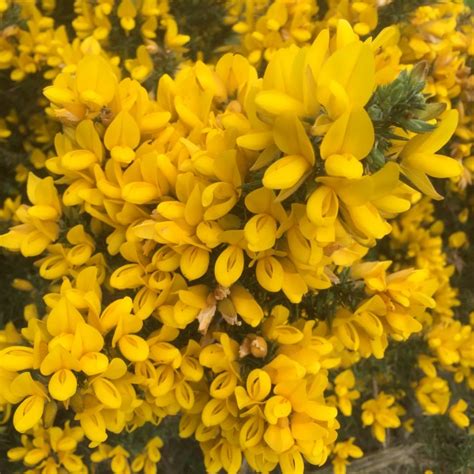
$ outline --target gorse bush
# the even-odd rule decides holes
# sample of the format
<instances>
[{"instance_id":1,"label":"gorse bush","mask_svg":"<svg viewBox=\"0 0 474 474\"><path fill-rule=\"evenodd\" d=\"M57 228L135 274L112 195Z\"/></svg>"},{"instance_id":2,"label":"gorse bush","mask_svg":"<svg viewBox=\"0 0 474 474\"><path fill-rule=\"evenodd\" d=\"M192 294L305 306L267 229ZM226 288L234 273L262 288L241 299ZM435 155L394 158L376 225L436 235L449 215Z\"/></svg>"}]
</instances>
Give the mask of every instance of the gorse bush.
<instances>
[{"instance_id":1,"label":"gorse bush","mask_svg":"<svg viewBox=\"0 0 474 474\"><path fill-rule=\"evenodd\" d=\"M468 430L472 416L474 377L474 296L471 285L474 196L471 180L474 171L473 138L472 13L461 1L285 0L216 1L120 0L33 1L0 0L0 130L2 279L0 349L1 472L45 473L220 472L307 473L332 463L335 474L344 474L349 461L405 443L421 445L416 472L461 472L474 464Z\"/></svg>"}]
</instances>

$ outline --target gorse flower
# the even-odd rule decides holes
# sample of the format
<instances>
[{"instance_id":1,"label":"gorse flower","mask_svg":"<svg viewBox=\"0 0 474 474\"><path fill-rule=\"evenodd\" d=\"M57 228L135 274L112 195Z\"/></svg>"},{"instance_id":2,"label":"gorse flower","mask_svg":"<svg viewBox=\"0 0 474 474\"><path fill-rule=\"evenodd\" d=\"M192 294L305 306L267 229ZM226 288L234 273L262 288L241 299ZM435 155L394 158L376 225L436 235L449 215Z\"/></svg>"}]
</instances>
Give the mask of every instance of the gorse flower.
<instances>
[{"instance_id":1,"label":"gorse flower","mask_svg":"<svg viewBox=\"0 0 474 474\"><path fill-rule=\"evenodd\" d=\"M458 1L422 6L385 29L385 1L260 0L217 2L226 14L210 51L197 51L189 32L201 7L182 8L170 0L77 0L71 8L54 1L30 2L0 1L0 77L7 105L0 118L0 167L8 183L2 191L0 246L21 261L33 256L28 274L13 271L5 286L22 295L23 310L0 330L0 420L20 435L21 446L8 448L8 458L32 473L84 473L101 468L114 473L156 473L175 419L179 438L191 438L201 450L206 473L238 473L245 464L256 472L294 474L331 462L337 474L375 445L364 433L387 446L389 431L404 426L408 437L419 433L410 426L422 416L443 416L462 429L470 426L468 389L474 388L473 322L456 310L463 296L453 285L468 258L472 214L471 173L472 118L467 37L473 28L465 20L466 9ZM410 370L397 372L399 360L410 359ZM422 59L430 65L425 74L416 62ZM441 208L442 193L454 208Z\"/></svg>"},{"instance_id":2,"label":"gorse flower","mask_svg":"<svg viewBox=\"0 0 474 474\"><path fill-rule=\"evenodd\" d=\"M21 440L22 446L13 448L8 451L8 457L10 461L17 461L22 460L25 465L33 469L33 472L58 472L61 468L69 472L86 472L86 466L80 456L75 453L77 446L82 440L84 436L82 429L78 427L71 428L68 423L62 428L56 426L48 428L43 428L39 427L33 430L32 435L23 435Z\"/></svg>"},{"instance_id":3,"label":"gorse flower","mask_svg":"<svg viewBox=\"0 0 474 474\"><path fill-rule=\"evenodd\" d=\"M354 443L355 438L351 437L349 440L342 442L337 442L333 450L334 458L332 462L334 469L334 474L346 474L346 468L349 463L348 458L359 458L363 456L362 450L357 446Z\"/></svg>"},{"instance_id":4,"label":"gorse flower","mask_svg":"<svg viewBox=\"0 0 474 474\"><path fill-rule=\"evenodd\" d=\"M362 404L362 421L365 426L371 426L371 430L373 435L379 442L384 443L386 439L386 429L400 427L401 423L399 418L400 412L400 408L395 402L395 398L391 395L382 392L375 398L367 401Z\"/></svg>"},{"instance_id":5,"label":"gorse flower","mask_svg":"<svg viewBox=\"0 0 474 474\"><path fill-rule=\"evenodd\" d=\"M18 220L21 224L16 225L7 233L0 237L0 245L14 251L19 251L25 256L36 256L41 254L49 244L57 239L59 234L59 227L57 222L61 215L61 204L52 177L41 179L31 173L28 175L27 191L28 197L32 205L24 205L19 206L15 213Z\"/></svg>"},{"instance_id":6,"label":"gorse flower","mask_svg":"<svg viewBox=\"0 0 474 474\"><path fill-rule=\"evenodd\" d=\"M356 400L360 398L360 393L356 390L354 390L355 382L355 377L352 371L348 369L344 371L337 375L334 381L335 386L336 402L338 407L345 416L352 416L352 401Z\"/></svg>"}]
</instances>

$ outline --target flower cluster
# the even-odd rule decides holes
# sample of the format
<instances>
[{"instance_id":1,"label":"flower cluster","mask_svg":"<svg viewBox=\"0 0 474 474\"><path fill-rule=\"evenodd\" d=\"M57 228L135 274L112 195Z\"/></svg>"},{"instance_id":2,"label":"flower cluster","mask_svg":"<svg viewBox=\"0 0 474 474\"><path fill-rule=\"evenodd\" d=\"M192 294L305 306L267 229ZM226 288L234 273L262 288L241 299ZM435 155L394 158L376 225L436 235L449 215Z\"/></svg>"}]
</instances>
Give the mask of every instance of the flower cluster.
<instances>
[{"instance_id":1,"label":"flower cluster","mask_svg":"<svg viewBox=\"0 0 474 474\"><path fill-rule=\"evenodd\" d=\"M61 469L67 472L85 473L87 468L80 456L74 454L77 446L82 440L84 436L82 429L78 427L71 428L68 423L63 429L57 426L52 426L48 428L38 426L32 431L31 436L25 434L21 436L21 442L22 446L13 448L8 451L8 458L12 461L22 461L25 466L30 468L30 472L34 473L59 472Z\"/></svg>"},{"instance_id":2,"label":"flower cluster","mask_svg":"<svg viewBox=\"0 0 474 474\"><path fill-rule=\"evenodd\" d=\"M7 450L8 458L32 473L72 472L157 473L157 464L166 454L169 430L201 449L205 472L238 473L245 464L257 472L303 473L307 467L332 463L335 473L344 474L350 461L375 448L364 432L386 446L401 426L411 435L413 417L444 416L462 430L469 426L469 390L474 389L474 336L471 303L462 301L462 266L469 259L470 221L474 204L470 183L472 106L468 9L458 1L422 6L385 28L391 2L370 1L262 0L216 2L226 15L201 43L189 35L195 16L174 0L113 0L62 2L22 2L0 2L0 83L7 106L0 117L0 170L5 168L7 185L0 192L0 255L30 265L29 274L6 275L8 285L23 293L22 311L0 329L0 409L3 422L22 443ZM397 372L399 360L410 358L410 374ZM203 43L211 50L195 51ZM23 93L28 103L18 106Z\"/></svg>"},{"instance_id":3,"label":"flower cluster","mask_svg":"<svg viewBox=\"0 0 474 474\"><path fill-rule=\"evenodd\" d=\"M457 109L461 118L455 134L455 139L451 145L452 155L463 160L464 168L463 174L457 181L457 187L462 189L472 183L472 174L474 170L472 154L472 148L474 140L473 111L473 94L474 82L471 70L470 60L474 52L472 41L473 27L469 8L461 1L453 1L419 7L414 13L409 23L404 26L400 46L403 52L402 61L408 63L425 61L430 65L431 70L426 87L426 92L434 97L438 101L446 104L448 108Z\"/></svg>"}]
</instances>

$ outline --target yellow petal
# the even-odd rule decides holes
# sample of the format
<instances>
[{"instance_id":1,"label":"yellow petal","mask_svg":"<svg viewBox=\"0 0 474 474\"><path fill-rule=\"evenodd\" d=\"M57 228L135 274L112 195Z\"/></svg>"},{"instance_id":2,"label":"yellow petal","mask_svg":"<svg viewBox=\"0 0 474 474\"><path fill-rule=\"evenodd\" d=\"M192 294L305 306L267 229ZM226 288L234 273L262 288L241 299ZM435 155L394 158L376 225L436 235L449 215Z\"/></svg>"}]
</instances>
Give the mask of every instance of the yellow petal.
<instances>
[{"instance_id":1,"label":"yellow petal","mask_svg":"<svg viewBox=\"0 0 474 474\"><path fill-rule=\"evenodd\" d=\"M410 334L415 333L421 331L422 327L421 323L408 314L404 314L400 312L389 312L386 316L388 323L395 329L402 332Z\"/></svg>"},{"instance_id":2,"label":"yellow petal","mask_svg":"<svg viewBox=\"0 0 474 474\"><path fill-rule=\"evenodd\" d=\"M337 415L337 410L335 407L319 404L316 402L308 402L305 407L305 412L315 420L322 421L329 421L335 419Z\"/></svg>"},{"instance_id":3,"label":"yellow petal","mask_svg":"<svg viewBox=\"0 0 474 474\"><path fill-rule=\"evenodd\" d=\"M315 161L315 157L313 148L305 130L299 119L294 115L284 115L276 118L274 126L274 137L275 143L281 151L288 155L300 155L306 158L309 163L313 165Z\"/></svg>"},{"instance_id":4,"label":"yellow petal","mask_svg":"<svg viewBox=\"0 0 474 474\"><path fill-rule=\"evenodd\" d=\"M239 147L251 150L257 151L262 150L270 146L273 142L273 135L271 131L265 131L263 132L255 132L243 135L237 138L236 142Z\"/></svg>"},{"instance_id":5,"label":"yellow petal","mask_svg":"<svg viewBox=\"0 0 474 474\"><path fill-rule=\"evenodd\" d=\"M135 288L141 287L144 283L144 278L143 280L144 272L140 265L133 263L122 266L116 269L112 274L110 278L110 285L114 288L118 289Z\"/></svg>"},{"instance_id":6,"label":"yellow petal","mask_svg":"<svg viewBox=\"0 0 474 474\"><path fill-rule=\"evenodd\" d=\"M111 102L115 94L117 80L109 63L101 55L88 55L79 61L77 66L76 81L77 89L83 101L99 108Z\"/></svg>"},{"instance_id":7,"label":"yellow petal","mask_svg":"<svg viewBox=\"0 0 474 474\"><path fill-rule=\"evenodd\" d=\"M380 214L376 208L370 203L360 206L351 206L347 208L349 214L353 225L369 239L375 238L376 239L380 239L389 233L392 227Z\"/></svg>"},{"instance_id":8,"label":"yellow petal","mask_svg":"<svg viewBox=\"0 0 474 474\"><path fill-rule=\"evenodd\" d=\"M216 279L219 284L227 288L232 286L240 277L244 268L244 253L242 249L235 245L230 245L219 255L216 261L214 270Z\"/></svg>"},{"instance_id":9,"label":"yellow petal","mask_svg":"<svg viewBox=\"0 0 474 474\"><path fill-rule=\"evenodd\" d=\"M23 256L28 257L40 255L47 247L51 243L51 239L40 231L33 231L29 232L21 242L20 250ZM6 242L0 239L0 245L5 245L8 249L8 239ZM9 233L2 237L6 237L10 234L15 237L14 231Z\"/></svg>"},{"instance_id":10,"label":"yellow petal","mask_svg":"<svg viewBox=\"0 0 474 474\"><path fill-rule=\"evenodd\" d=\"M107 129L104 138L104 144L108 150L112 150L116 146L125 146L133 149L137 147L140 141L140 130L134 118L126 111L124 110L119 112Z\"/></svg>"},{"instance_id":11,"label":"yellow petal","mask_svg":"<svg viewBox=\"0 0 474 474\"><path fill-rule=\"evenodd\" d=\"M21 346L10 346L0 351L0 367L5 370L13 372L17 372L33 368L34 360L34 353L33 348L29 347Z\"/></svg>"},{"instance_id":12,"label":"yellow petal","mask_svg":"<svg viewBox=\"0 0 474 474\"><path fill-rule=\"evenodd\" d=\"M264 112L274 115L290 114L294 114L301 117L304 113L304 104L285 93L277 90L260 91L255 98L255 102L258 108Z\"/></svg>"},{"instance_id":13,"label":"yellow petal","mask_svg":"<svg viewBox=\"0 0 474 474\"><path fill-rule=\"evenodd\" d=\"M449 409L449 415L452 420L457 426L461 428L465 428L470 425L470 421L468 416L464 413L468 407L467 403L462 399L461 399Z\"/></svg>"},{"instance_id":14,"label":"yellow petal","mask_svg":"<svg viewBox=\"0 0 474 474\"><path fill-rule=\"evenodd\" d=\"M287 345L290 344L295 344L302 340L304 337L303 333L298 329L292 326L286 326L276 326L274 334L274 339L281 344Z\"/></svg>"},{"instance_id":15,"label":"yellow petal","mask_svg":"<svg viewBox=\"0 0 474 474\"><path fill-rule=\"evenodd\" d=\"M100 352L104 345L104 341L102 336L100 332L94 327L85 323L82 322L78 323L75 336L81 338L80 351L76 354L74 346L71 350L71 353L79 357L83 355L81 354L92 352Z\"/></svg>"},{"instance_id":16,"label":"yellow petal","mask_svg":"<svg viewBox=\"0 0 474 474\"><path fill-rule=\"evenodd\" d=\"M248 291L243 287L235 284L232 288L230 297L238 314L240 315L245 322L253 327L257 326L263 318L263 310Z\"/></svg>"},{"instance_id":17,"label":"yellow petal","mask_svg":"<svg viewBox=\"0 0 474 474\"><path fill-rule=\"evenodd\" d=\"M96 396L99 401L107 407L112 409L116 409L120 407L122 403L122 398L119 391L114 384L110 381L104 378L98 378L92 383L92 387Z\"/></svg>"},{"instance_id":18,"label":"yellow petal","mask_svg":"<svg viewBox=\"0 0 474 474\"><path fill-rule=\"evenodd\" d=\"M94 412L92 413L87 413L81 414L80 419L81 426L84 431L85 435L92 441L99 443L104 442L107 438L106 427L105 422L103 416L100 412Z\"/></svg>"},{"instance_id":19,"label":"yellow petal","mask_svg":"<svg viewBox=\"0 0 474 474\"><path fill-rule=\"evenodd\" d=\"M49 86L43 89L43 93L52 103L63 106L73 104L77 101L75 94L70 90L63 87L55 86Z\"/></svg>"},{"instance_id":20,"label":"yellow petal","mask_svg":"<svg viewBox=\"0 0 474 474\"><path fill-rule=\"evenodd\" d=\"M269 425L265 432L264 437L265 441L268 445L274 452L279 454L284 452L291 448L294 444L294 439L292 435L289 427L280 428L278 425Z\"/></svg>"},{"instance_id":21,"label":"yellow petal","mask_svg":"<svg viewBox=\"0 0 474 474\"><path fill-rule=\"evenodd\" d=\"M237 384L237 377L232 372L228 371L224 371L216 376L216 377L212 382L210 386L210 395L217 399L226 399L231 396L234 392L235 388Z\"/></svg>"},{"instance_id":22,"label":"yellow petal","mask_svg":"<svg viewBox=\"0 0 474 474\"><path fill-rule=\"evenodd\" d=\"M321 146L321 155L324 160L332 155L341 155L346 154L351 155L359 160L367 156L371 150L373 146L375 138L373 125L368 114L363 107L355 106L350 110L348 110L344 113L332 124L324 137Z\"/></svg>"},{"instance_id":23,"label":"yellow petal","mask_svg":"<svg viewBox=\"0 0 474 474\"><path fill-rule=\"evenodd\" d=\"M303 458L299 450L298 449L294 449L283 453L279 456L279 463L282 473L283 474L303 474L305 466Z\"/></svg>"},{"instance_id":24,"label":"yellow petal","mask_svg":"<svg viewBox=\"0 0 474 474\"><path fill-rule=\"evenodd\" d=\"M430 176L437 178L446 178L459 176L463 172L463 168L460 162L457 160L443 155L431 154L422 152L418 153L413 153L407 156L402 162L402 166L419 170Z\"/></svg>"},{"instance_id":25,"label":"yellow petal","mask_svg":"<svg viewBox=\"0 0 474 474\"><path fill-rule=\"evenodd\" d=\"M267 397L270 392L271 388L271 381L270 377L264 370L260 369L255 369L250 372L247 378L246 384L246 388L249 395L253 400L258 401L262 401Z\"/></svg>"},{"instance_id":26,"label":"yellow petal","mask_svg":"<svg viewBox=\"0 0 474 474\"><path fill-rule=\"evenodd\" d=\"M244 235L248 243L248 248L255 252L263 251L271 248L274 246L276 239L277 224L274 218L267 214L258 214L249 219L244 228Z\"/></svg>"},{"instance_id":27,"label":"yellow petal","mask_svg":"<svg viewBox=\"0 0 474 474\"><path fill-rule=\"evenodd\" d=\"M278 160L271 165L265 172L262 182L265 187L271 189L288 189L295 185L311 167L307 160L303 156L297 155L289 155Z\"/></svg>"},{"instance_id":28,"label":"yellow petal","mask_svg":"<svg viewBox=\"0 0 474 474\"><path fill-rule=\"evenodd\" d=\"M289 400L282 396L278 395L277 396L273 396L265 402L264 413L267 421L272 424L276 424L279 418L283 418L288 417L292 410L292 406Z\"/></svg>"},{"instance_id":29,"label":"yellow petal","mask_svg":"<svg viewBox=\"0 0 474 474\"><path fill-rule=\"evenodd\" d=\"M147 359L149 352L149 348L145 340L138 336L134 335L126 335L119 339L118 344L121 352L124 357L130 361L135 362L143 361Z\"/></svg>"},{"instance_id":30,"label":"yellow petal","mask_svg":"<svg viewBox=\"0 0 474 474\"><path fill-rule=\"evenodd\" d=\"M205 274L208 268L209 264L209 252L203 249L196 247L192 246L188 246L182 255L180 261L180 267L183 274L188 280L194 280L199 278Z\"/></svg>"},{"instance_id":31,"label":"yellow petal","mask_svg":"<svg viewBox=\"0 0 474 474\"><path fill-rule=\"evenodd\" d=\"M116 145L112 147L111 151L111 155L114 160L120 163L129 164L134 160L135 156L135 152L131 147L127 146Z\"/></svg>"},{"instance_id":32,"label":"yellow petal","mask_svg":"<svg viewBox=\"0 0 474 474\"><path fill-rule=\"evenodd\" d=\"M170 366L166 365L162 365L157 368L156 373L156 384L152 385L150 388L151 393L156 397L163 396L171 391L175 382L174 369Z\"/></svg>"},{"instance_id":33,"label":"yellow petal","mask_svg":"<svg viewBox=\"0 0 474 474\"><path fill-rule=\"evenodd\" d=\"M436 200L441 200L444 198L436 190L431 182L427 176L423 171L409 167L404 166L402 162L400 167L402 174L406 176L416 188L429 197Z\"/></svg>"},{"instance_id":34,"label":"yellow petal","mask_svg":"<svg viewBox=\"0 0 474 474\"><path fill-rule=\"evenodd\" d=\"M337 116L345 110L336 103L332 103L330 87L331 82L337 82L346 92L350 104L357 105L363 107L368 101L372 94L375 84L375 65L374 54L369 44L364 44L358 41L355 41L335 51L324 64L319 77L318 86L318 100L329 110L330 115Z\"/></svg>"},{"instance_id":35,"label":"yellow petal","mask_svg":"<svg viewBox=\"0 0 474 474\"><path fill-rule=\"evenodd\" d=\"M266 290L272 292L277 292L281 290L283 285L284 275L283 268L280 263L275 257L270 256L259 260L256 266L256 275L258 283Z\"/></svg>"},{"instance_id":36,"label":"yellow petal","mask_svg":"<svg viewBox=\"0 0 474 474\"><path fill-rule=\"evenodd\" d=\"M147 182L140 181L136 182L129 183L123 186L122 191L122 198L126 201L135 204L147 204L152 202L157 199L160 195L159 189L154 185Z\"/></svg>"},{"instance_id":37,"label":"yellow petal","mask_svg":"<svg viewBox=\"0 0 474 474\"><path fill-rule=\"evenodd\" d=\"M60 157L61 162L61 166L69 170L74 171L78 171L83 170L87 168L91 165L98 161L98 160L95 154L88 150L72 150L65 154Z\"/></svg>"},{"instance_id":38,"label":"yellow petal","mask_svg":"<svg viewBox=\"0 0 474 474\"><path fill-rule=\"evenodd\" d=\"M359 336L353 325L349 323L338 325L335 328L335 332L337 336L340 340L344 346L351 350L357 350L359 346L360 340Z\"/></svg>"},{"instance_id":39,"label":"yellow petal","mask_svg":"<svg viewBox=\"0 0 474 474\"><path fill-rule=\"evenodd\" d=\"M308 200L306 210L309 220L317 225L324 226L333 225L337 217L339 210L339 202L336 194L329 186L318 186L314 192L313 192Z\"/></svg>"},{"instance_id":40,"label":"yellow petal","mask_svg":"<svg viewBox=\"0 0 474 474\"><path fill-rule=\"evenodd\" d=\"M75 376L71 370L65 369L61 369L53 374L49 381L48 388L50 393L53 398L60 401L64 401L69 399L76 393L77 387L77 380Z\"/></svg>"},{"instance_id":41,"label":"yellow petal","mask_svg":"<svg viewBox=\"0 0 474 474\"><path fill-rule=\"evenodd\" d=\"M410 209L411 205L410 201L396 196L390 195L372 201L375 206L380 210L386 213L392 214L396 214L400 213L405 212Z\"/></svg>"},{"instance_id":42,"label":"yellow petal","mask_svg":"<svg viewBox=\"0 0 474 474\"><path fill-rule=\"evenodd\" d=\"M297 304L301 302L303 295L308 292L308 286L303 278L299 273L295 272L290 272L285 269L284 275L284 279L282 289L285 295L291 303Z\"/></svg>"},{"instance_id":43,"label":"yellow petal","mask_svg":"<svg viewBox=\"0 0 474 474\"><path fill-rule=\"evenodd\" d=\"M45 400L43 397L37 395L33 395L26 398L16 409L13 418L13 423L16 430L21 433L24 433L37 424L40 420L42 416L44 408Z\"/></svg>"},{"instance_id":44,"label":"yellow petal","mask_svg":"<svg viewBox=\"0 0 474 474\"><path fill-rule=\"evenodd\" d=\"M215 399L211 399L204 407L202 414L202 421L205 426L209 427L213 426L217 426L223 423L229 415L226 400Z\"/></svg>"},{"instance_id":45,"label":"yellow petal","mask_svg":"<svg viewBox=\"0 0 474 474\"><path fill-rule=\"evenodd\" d=\"M175 394L176 400L181 407L185 410L191 410L195 402L195 397L194 392L190 385L186 381L182 381L178 383L175 389Z\"/></svg>"},{"instance_id":46,"label":"yellow petal","mask_svg":"<svg viewBox=\"0 0 474 474\"><path fill-rule=\"evenodd\" d=\"M344 178L354 179L361 178L363 174L363 164L352 155L346 154L342 155L338 154L328 156L325 162L325 170L329 176L346 177Z\"/></svg>"},{"instance_id":47,"label":"yellow petal","mask_svg":"<svg viewBox=\"0 0 474 474\"><path fill-rule=\"evenodd\" d=\"M345 183L343 181L341 186L337 191L339 196L344 202L350 206L358 206L387 195L394 191L399 184L399 176L400 168L395 162L387 162L384 167L372 175L356 180L351 180Z\"/></svg>"},{"instance_id":48,"label":"yellow petal","mask_svg":"<svg viewBox=\"0 0 474 474\"><path fill-rule=\"evenodd\" d=\"M145 115L141 118L140 123L140 129L143 133L148 134L156 133L160 129L166 125L169 121L172 115L167 111L163 111L161 112L153 112Z\"/></svg>"},{"instance_id":49,"label":"yellow petal","mask_svg":"<svg viewBox=\"0 0 474 474\"><path fill-rule=\"evenodd\" d=\"M458 112L455 108L446 113L444 118L438 125L436 129L431 132L420 134L411 139L406 145L402 151L401 154L402 159L414 153L433 154L443 147L449 140L453 134L458 124Z\"/></svg>"},{"instance_id":50,"label":"yellow petal","mask_svg":"<svg viewBox=\"0 0 474 474\"><path fill-rule=\"evenodd\" d=\"M87 375L92 376L103 372L107 369L109 361L106 355L98 352L91 352L85 355L79 360L81 370Z\"/></svg>"},{"instance_id":51,"label":"yellow petal","mask_svg":"<svg viewBox=\"0 0 474 474\"><path fill-rule=\"evenodd\" d=\"M251 416L245 422L242 426L240 430L239 437L240 445L245 449L253 447L257 445L261 440L263 436L265 429L265 423L262 417L255 416Z\"/></svg>"}]
</instances>

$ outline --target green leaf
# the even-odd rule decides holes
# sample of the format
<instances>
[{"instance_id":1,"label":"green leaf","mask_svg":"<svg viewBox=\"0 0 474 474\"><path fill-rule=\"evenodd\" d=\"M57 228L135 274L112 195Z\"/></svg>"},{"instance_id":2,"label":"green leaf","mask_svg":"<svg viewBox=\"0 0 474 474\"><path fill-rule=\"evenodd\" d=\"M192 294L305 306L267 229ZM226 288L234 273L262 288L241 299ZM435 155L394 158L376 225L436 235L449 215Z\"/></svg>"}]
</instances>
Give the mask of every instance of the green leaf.
<instances>
[{"instance_id":1,"label":"green leaf","mask_svg":"<svg viewBox=\"0 0 474 474\"><path fill-rule=\"evenodd\" d=\"M402 121L401 123L404 128L404 129L417 133L425 133L434 130L435 126L422 120L416 119L409 119L411 120Z\"/></svg>"}]
</instances>

